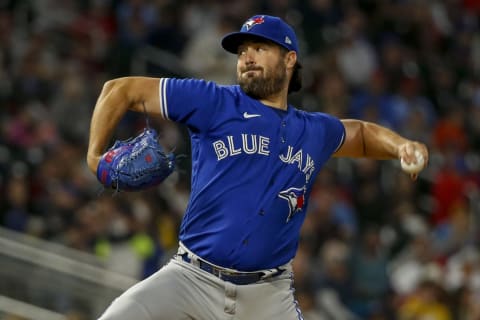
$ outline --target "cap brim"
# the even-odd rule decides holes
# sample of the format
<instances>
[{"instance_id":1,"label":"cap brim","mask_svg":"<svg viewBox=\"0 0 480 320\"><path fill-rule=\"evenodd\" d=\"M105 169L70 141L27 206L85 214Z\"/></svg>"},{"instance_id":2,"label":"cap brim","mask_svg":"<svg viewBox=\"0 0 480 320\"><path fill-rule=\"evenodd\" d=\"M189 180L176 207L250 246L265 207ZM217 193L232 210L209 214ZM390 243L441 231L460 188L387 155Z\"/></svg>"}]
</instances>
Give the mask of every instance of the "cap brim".
<instances>
[{"instance_id":1,"label":"cap brim","mask_svg":"<svg viewBox=\"0 0 480 320\"><path fill-rule=\"evenodd\" d=\"M273 42L281 46L283 46L274 40L267 37L262 36L251 33L241 32L235 32L225 35L221 42L222 47L227 51L234 54L238 54L238 48L241 44L247 40L255 39L260 40L265 40Z\"/></svg>"}]
</instances>

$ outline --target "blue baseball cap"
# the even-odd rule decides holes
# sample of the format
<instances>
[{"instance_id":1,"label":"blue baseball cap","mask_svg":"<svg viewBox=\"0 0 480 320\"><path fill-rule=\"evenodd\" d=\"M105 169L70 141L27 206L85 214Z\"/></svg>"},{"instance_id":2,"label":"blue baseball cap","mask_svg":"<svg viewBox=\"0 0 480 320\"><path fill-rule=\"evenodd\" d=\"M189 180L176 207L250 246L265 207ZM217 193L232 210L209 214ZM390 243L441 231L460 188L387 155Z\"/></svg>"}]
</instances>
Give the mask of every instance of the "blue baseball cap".
<instances>
[{"instance_id":1,"label":"blue baseball cap","mask_svg":"<svg viewBox=\"0 0 480 320\"><path fill-rule=\"evenodd\" d=\"M236 54L238 50L239 45L247 39L258 38L271 41L285 48L290 51L295 51L298 55L298 42L293 28L280 18L267 15L255 15L246 21L239 32L230 33L224 36L221 42L222 47L227 51Z\"/></svg>"}]
</instances>

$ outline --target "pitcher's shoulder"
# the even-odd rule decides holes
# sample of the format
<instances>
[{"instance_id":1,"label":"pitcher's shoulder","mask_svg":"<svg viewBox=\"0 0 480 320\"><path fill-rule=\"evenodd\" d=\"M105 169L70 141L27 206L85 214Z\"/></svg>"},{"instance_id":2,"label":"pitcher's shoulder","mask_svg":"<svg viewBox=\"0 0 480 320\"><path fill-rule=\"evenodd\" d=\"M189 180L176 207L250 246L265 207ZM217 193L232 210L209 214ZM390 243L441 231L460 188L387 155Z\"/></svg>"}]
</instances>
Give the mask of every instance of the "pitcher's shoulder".
<instances>
[{"instance_id":1,"label":"pitcher's shoulder","mask_svg":"<svg viewBox=\"0 0 480 320\"><path fill-rule=\"evenodd\" d=\"M315 112L303 110L296 107L290 107L292 108L294 113L299 117L306 118L304 119L315 121L340 121L340 119L334 115L322 112Z\"/></svg>"}]
</instances>

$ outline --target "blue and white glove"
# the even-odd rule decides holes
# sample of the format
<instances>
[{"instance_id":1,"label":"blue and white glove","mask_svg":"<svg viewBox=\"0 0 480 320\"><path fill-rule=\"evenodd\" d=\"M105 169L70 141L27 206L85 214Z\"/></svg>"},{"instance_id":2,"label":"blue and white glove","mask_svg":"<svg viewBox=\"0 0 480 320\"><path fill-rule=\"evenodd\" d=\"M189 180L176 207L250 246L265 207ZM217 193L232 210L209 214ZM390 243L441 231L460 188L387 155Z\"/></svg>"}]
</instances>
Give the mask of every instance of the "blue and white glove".
<instances>
[{"instance_id":1,"label":"blue and white glove","mask_svg":"<svg viewBox=\"0 0 480 320\"><path fill-rule=\"evenodd\" d=\"M172 153L166 154L158 141L158 134L154 129L148 128L136 137L123 141L117 140L114 144L100 159L97 169L97 178L106 188L113 188L119 191L140 191L157 185L164 181L175 169L175 155Z\"/></svg>"}]
</instances>

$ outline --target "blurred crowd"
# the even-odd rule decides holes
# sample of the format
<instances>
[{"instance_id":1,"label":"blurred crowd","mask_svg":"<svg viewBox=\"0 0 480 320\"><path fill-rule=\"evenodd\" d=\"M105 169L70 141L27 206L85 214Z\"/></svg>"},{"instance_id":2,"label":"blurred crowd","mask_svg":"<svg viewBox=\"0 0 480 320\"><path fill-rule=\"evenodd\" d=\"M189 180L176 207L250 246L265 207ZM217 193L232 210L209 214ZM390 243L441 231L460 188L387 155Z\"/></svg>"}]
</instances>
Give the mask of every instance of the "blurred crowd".
<instances>
[{"instance_id":1,"label":"blurred crowd","mask_svg":"<svg viewBox=\"0 0 480 320\"><path fill-rule=\"evenodd\" d=\"M291 97L291 102L306 110L326 112L342 118L358 118L382 124L408 137L428 144L431 154L429 165L416 182L401 171L397 161L332 159L317 178L294 264L296 293L306 320L391 319L480 320L480 297L480 2L476 0L244 0L240 1L195 0L0 0L0 226L97 255L109 269L141 279L151 274L169 258L176 247L179 223L188 200L190 176L188 159L162 186L140 193L103 192L85 164L90 115L105 80L130 75L199 77L225 84L234 83L236 57L223 51L219 43L223 34L239 29L245 19L258 12L280 16L295 27L300 42L304 89ZM161 132L162 144L188 155L189 142L184 128L155 118L150 123ZM126 114L114 137L120 139L138 134L146 124L144 115Z\"/></svg>"}]
</instances>

